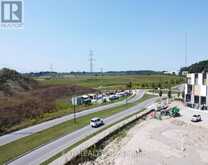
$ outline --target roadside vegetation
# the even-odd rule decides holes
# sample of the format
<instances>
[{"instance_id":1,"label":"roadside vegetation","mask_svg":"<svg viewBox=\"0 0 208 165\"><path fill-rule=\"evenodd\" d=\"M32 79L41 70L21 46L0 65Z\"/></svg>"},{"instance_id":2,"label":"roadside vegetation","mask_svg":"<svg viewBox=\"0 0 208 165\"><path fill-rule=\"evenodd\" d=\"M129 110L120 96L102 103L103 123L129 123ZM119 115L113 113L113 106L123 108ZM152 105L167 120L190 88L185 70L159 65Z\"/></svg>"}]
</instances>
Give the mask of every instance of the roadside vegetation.
<instances>
[{"instance_id":1,"label":"roadside vegetation","mask_svg":"<svg viewBox=\"0 0 208 165\"><path fill-rule=\"evenodd\" d=\"M187 71L185 72L193 73L197 73L208 72L208 60L206 60L198 62L186 67L181 68L180 71L181 76L182 74L182 72Z\"/></svg>"},{"instance_id":2,"label":"roadside vegetation","mask_svg":"<svg viewBox=\"0 0 208 165\"><path fill-rule=\"evenodd\" d=\"M94 76L72 75L68 77L63 78L63 77L38 78L37 81L34 80L13 70L3 69L0 73L0 135L14 131L23 128L30 126L68 114L73 113L73 108L71 104L71 97L74 96L90 93L96 93L102 91L108 90L142 88L153 88L151 89L160 88L165 88L170 86L174 86L183 82L183 78L177 76L169 75L117 75L109 76L111 75ZM80 111L95 107L96 105L82 105L77 108L77 111Z\"/></svg>"},{"instance_id":3,"label":"roadside vegetation","mask_svg":"<svg viewBox=\"0 0 208 165\"><path fill-rule=\"evenodd\" d=\"M65 135L73 132L89 124L90 119L94 117L99 117L104 118L108 117L125 110L141 102L150 98L154 97L155 96L148 95L144 95L144 96L141 100L136 103L128 103L124 105L122 105L116 108L114 108L107 110L102 111L93 113L83 117L77 118L76 122L75 124L73 119L53 127L27 137L18 140L2 146L0 146L0 164L3 164L10 160L11 160L39 146L61 137Z\"/></svg>"},{"instance_id":4,"label":"roadside vegetation","mask_svg":"<svg viewBox=\"0 0 208 165\"><path fill-rule=\"evenodd\" d=\"M72 113L72 107L70 101L71 96L75 94L78 95L97 91L96 90L77 86L62 85L60 86L50 86L33 90L26 92L20 93L17 95L0 97L0 135L29 126L48 120L67 114ZM80 107L79 111L87 108L85 107Z\"/></svg>"}]
</instances>

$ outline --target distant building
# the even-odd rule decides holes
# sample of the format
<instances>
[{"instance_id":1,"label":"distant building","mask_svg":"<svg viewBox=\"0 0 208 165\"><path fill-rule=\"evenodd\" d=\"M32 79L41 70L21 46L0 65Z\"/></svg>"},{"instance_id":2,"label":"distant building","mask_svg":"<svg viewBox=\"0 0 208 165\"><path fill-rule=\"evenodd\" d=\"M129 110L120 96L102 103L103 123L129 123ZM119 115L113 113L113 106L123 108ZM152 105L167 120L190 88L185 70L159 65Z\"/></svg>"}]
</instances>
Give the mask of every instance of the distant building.
<instances>
[{"instance_id":1,"label":"distant building","mask_svg":"<svg viewBox=\"0 0 208 165\"><path fill-rule=\"evenodd\" d=\"M181 75L182 73L182 76L186 76L188 73L188 71L182 71Z\"/></svg>"},{"instance_id":2,"label":"distant building","mask_svg":"<svg viewBox=\"0 0 208 165\"><path fill-rule=\"evenodd\" d=\"M192 74L187 74L187 81L185 87L185 101L187 104L188 105L194 108L201 109L207 109L208 105L208 73L190 73Z\"/></svg>"},{"instance_id":3,"label":"distant building","mask_svg":"<svg viewBox=\"0 0 208 165\"><path fill-rule=\"evenodd\" d=\"M173 71L163 71L163 74L170 75L177 75L177 73Z\"/></svg>"}]
</instances>

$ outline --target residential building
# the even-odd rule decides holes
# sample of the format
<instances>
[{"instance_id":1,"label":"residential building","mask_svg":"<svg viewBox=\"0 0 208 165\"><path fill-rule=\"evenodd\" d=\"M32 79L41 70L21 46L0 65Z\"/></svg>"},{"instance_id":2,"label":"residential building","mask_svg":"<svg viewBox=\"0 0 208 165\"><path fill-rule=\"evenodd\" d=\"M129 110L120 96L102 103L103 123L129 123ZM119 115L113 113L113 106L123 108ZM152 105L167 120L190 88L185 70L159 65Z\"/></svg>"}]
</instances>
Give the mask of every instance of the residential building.
<instances>
[{"instance_id":1,"label":"residential building","mask_svg":"<svg viewBox=\"0 0 208 165\"><path fill-rule=\"evenodd\" d=\"M186 102L188 106L190 106L194 108L201 109L207 109L208 105L208 73L204 72L205 73L191 73L187 74L187 81L185 87L185 102Z\"/></svg>"}]
</instances>

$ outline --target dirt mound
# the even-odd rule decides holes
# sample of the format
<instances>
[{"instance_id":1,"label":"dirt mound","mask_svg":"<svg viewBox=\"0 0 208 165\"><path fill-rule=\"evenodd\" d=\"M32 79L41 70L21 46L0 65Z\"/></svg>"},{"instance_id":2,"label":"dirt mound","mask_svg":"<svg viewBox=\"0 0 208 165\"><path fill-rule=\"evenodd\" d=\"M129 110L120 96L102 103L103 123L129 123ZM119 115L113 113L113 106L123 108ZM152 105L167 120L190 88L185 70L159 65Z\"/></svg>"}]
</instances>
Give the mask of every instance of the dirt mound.
<instances>
[{"instance_id":1,"label":"dirt mound","mask_svg":"<svg viewBox=\"0 0 208 165\"><path fill-rule=\"evenodd\" d=\"M10 96L15 94L19 92L24 92L29 90L34 89L38 86L38 83L34 80L19 73L17 71L5 68L4 68L0 70L0 96Z\"/></svg>"}]
</instances>

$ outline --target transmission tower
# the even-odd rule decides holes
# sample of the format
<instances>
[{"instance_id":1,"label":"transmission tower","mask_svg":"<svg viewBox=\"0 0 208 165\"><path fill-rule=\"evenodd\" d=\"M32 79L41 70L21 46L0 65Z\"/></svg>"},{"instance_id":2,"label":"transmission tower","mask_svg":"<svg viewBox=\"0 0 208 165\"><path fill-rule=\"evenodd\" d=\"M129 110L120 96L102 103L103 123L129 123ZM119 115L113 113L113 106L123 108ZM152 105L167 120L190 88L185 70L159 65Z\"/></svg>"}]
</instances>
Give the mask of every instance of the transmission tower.
<instances>
[{"instance_id":1,"label":"transmission tower","mask_svg":"<svg viewBox=\"0 0 208 165\"><path fill-rule=\"evenodd\" d=\"M93 63L95 60L93 57L94 53L91 49L89 54L90 68L90 73L93 73Z\"/></svg>"},{"instance_id":2,"label":"transmission tower","mask_svg":"<svg viewBox=\"0 0 208 165\"><path fill-rule=\"evenodd\" d=\"M50 64L49 69L50 72L53 72L54 70L53 64Z\"/></svg>"}]
</instances>

